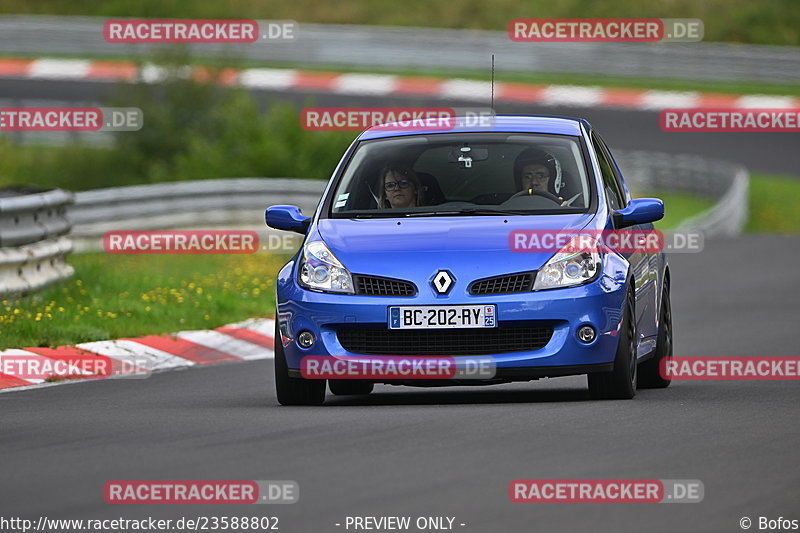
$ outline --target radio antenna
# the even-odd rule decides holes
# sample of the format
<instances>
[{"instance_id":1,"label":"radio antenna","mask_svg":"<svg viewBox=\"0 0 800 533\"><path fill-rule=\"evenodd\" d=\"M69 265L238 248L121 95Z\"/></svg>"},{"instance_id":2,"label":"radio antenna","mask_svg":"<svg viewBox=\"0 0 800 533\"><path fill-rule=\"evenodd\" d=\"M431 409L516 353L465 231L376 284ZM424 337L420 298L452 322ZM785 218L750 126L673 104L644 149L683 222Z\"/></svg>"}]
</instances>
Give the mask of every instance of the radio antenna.
<instances>
[{"instance_id":1,"label":"radio antenna","mask_svg":"<svg viewBox=\"0 0 800 533\"><path fill-rule=\"evenodd\" d=\"M491 59L491 108L493 111L494 91L494 70L495 56L496 55L492 54Z\"/></svg>"}]
</instances>

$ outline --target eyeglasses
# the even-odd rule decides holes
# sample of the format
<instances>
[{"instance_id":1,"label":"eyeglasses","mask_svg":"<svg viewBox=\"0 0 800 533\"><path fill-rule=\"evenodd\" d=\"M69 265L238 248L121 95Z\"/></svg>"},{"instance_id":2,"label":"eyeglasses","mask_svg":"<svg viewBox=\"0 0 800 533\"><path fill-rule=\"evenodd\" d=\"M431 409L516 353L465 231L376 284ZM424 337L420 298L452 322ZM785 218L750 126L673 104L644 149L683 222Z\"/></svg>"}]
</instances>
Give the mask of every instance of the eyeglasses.
<instances>
[{"instance_id":1,"label":"eyeglasses","mask_svg":"<svg viewBox=\"0 0 800 533\"><path fill-rule=\"evenodd\" d=\"M390 181L385 183L384 186L387 191L395 190L397 188L404 189L408 188L411 184L410 180L403 179L398 181Z\"/></svg>"},{"instance_id":2,"label":"eyeglasses","mask_svg":"<svg viewBox=\"0 0 800 533\"><path fill-rule=\"evenodd\" d=\"M522 179L529 180L534 180L532 179L541 180L549 179L549 173L540 171L538 172L532 172L526 173L522 175Z\"/></svg>"}]
</instances>

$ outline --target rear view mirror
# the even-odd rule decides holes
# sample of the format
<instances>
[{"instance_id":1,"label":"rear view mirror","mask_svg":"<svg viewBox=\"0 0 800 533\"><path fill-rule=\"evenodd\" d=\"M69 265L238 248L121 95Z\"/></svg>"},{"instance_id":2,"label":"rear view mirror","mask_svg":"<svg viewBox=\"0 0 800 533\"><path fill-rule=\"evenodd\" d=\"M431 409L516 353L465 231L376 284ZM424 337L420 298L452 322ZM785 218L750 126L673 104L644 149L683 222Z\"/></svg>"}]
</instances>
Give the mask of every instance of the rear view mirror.
<instances>
[{"instance_id":1,"label":"rear view mirror","mask_svg":"<svg viewBox=\"0 0 800 533\"><path fill-rule=\"evenodd\" d=\"M629 204L623 209L616 211L613 215L615 227L619 229L635 225L650 223L662 219L664 215L664 205L661 199L647 198L631 200Z\"/></svg>"},{"instance_id":2,"label":"rear view mirror","mask_svg":"<svg viewBox=\"0 0 800 533\"><path fill-rule=\"evenodd\" d=\"M474 162L487 160L489 156L488 149L484 148L474 148L464 145L466 146L451 149L448 155L448 162L453 163L459 163L461 168L471 168L473 163Z\"/></svg>"}]
</instances>

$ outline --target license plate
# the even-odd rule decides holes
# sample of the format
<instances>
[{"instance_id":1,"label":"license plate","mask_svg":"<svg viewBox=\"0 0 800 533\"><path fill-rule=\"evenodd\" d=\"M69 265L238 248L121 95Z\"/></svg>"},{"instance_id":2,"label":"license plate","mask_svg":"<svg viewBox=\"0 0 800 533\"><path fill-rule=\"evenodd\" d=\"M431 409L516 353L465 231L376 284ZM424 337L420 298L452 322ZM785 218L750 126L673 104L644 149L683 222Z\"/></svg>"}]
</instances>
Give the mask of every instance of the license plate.
<instances>
[{"instance_id":1,"label":"license plate","mask_svg":"<svg viewBox=\"0 0 800 533\"><path fill-rule=\"evenodd\" d=\"M389 329L434 329L457 328L493 328L497 326L496 305L450 305L446 306L401 306L389 308Z\"/></svg>"}]
</instances>

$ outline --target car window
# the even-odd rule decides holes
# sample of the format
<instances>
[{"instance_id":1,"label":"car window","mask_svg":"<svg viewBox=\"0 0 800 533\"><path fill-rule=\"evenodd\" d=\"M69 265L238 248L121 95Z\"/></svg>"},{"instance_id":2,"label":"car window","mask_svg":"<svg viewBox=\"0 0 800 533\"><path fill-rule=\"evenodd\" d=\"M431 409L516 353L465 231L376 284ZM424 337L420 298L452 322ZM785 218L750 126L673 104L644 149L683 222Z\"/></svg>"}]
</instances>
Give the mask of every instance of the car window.
<instances>
[{"instance_id":1,"label":"car window","mask_svg":"<svg viewBox=\"0 0 800 533\"><path fill-rule=\"evenodd\" d=\"M600 165L604 191L607 199L611 208L615 210L621 209L625 204L625 200L614 172L614 167L609 156L601 144L597 135L593 132L591 136L592 143Z\"/></svg>"},{"instance_id":2,"label":"car window","mask_svg":"<svg viewBox=\"0 0 800 533\"><path fill-rule=\"evenodd\" d=\"M579 137L571 136L510 133L454 133L395 137L361 142L352 156L330 198L330 216L382 216L423 215L446 216L471 211L529 214L548 212L578 212L587 210L591 201L591 190Z\"/></svg>"},{"instance_id":3,"label":"car window","mask_svg":"<svg viewBox=\"0 0 800 533\"><path fill-rule=\"evenodd\" d=\"M623 184L623 180L617 165L615 163L613 155L605 142L600 135L595 132L599 144L608 161L616 182L618 192L620 192L621 204L624 208L627 204L627 198Z\"/></svg>"}]
</instances>

